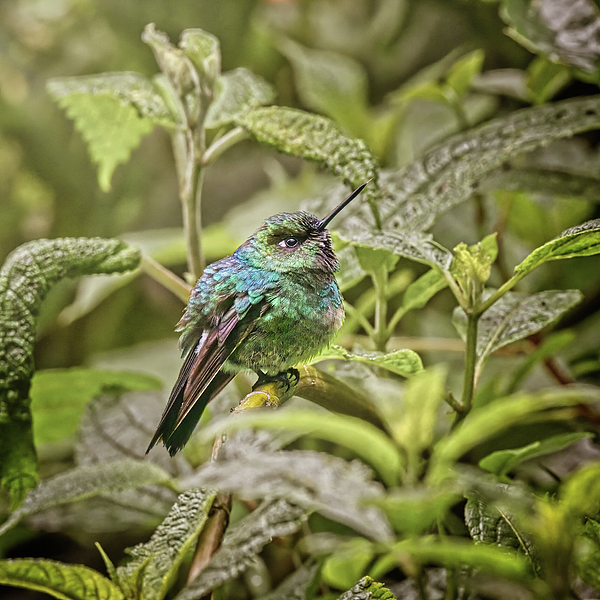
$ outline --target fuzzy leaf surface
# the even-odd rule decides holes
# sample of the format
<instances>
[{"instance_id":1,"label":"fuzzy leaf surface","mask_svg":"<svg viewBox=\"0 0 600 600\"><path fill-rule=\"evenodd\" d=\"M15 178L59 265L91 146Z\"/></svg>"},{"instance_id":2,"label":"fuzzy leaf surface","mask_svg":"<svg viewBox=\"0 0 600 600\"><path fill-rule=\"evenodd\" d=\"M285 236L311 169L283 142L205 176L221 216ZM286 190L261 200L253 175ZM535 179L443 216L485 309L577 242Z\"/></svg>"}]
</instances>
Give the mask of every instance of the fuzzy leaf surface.
<instances>
[{"instance_id":1,"label":"fuzzy leaf surface","mask_svg":"<svg viewBox=\"0 0 600 600\"><path fill-rule=\"evenodd\" d=\"M362 506L366 500L382 496L383 487L372 479L370 469L358 461L348 462L339 458L312 451L282 451L276 452L234 443L230 439L216 462L204 465L191 477L184 480L181 484L187 487L207 486L223 491L231 491L247 498L283 498L308 510L317 510L329 518L348 525L367 537L375 539L389 539L391 534L390 527L379 508Z\"/></svg>"},{"instance_id":2,"label":"fuzzy leaf surface","mask_svg":"<svg viewBox=\"0 0 600 600\"><path fill-rule=\"evenodd\" d=\"M257 108L246 113L238 119L238 124L245 128L260 142L272 146L281 152L309 160L316 161L353 188L372 180L363 192L373 211L381 194L378 183L378 173L379 167L375 158L363 140L351 138L343 134L335 122L330 119L295 109L274 106Z\"/></svg>"},{"instance_id":3,"label":"fuzzy leaf surface","mask_svg":"<svg viewBox=\"0 0 600 600\"><path fill-rule=\"evenodd\" d=\"M543 0L533 3L522 0L503 0L501 15L510 26L508 34L532 51L546 55L554 61L574 66L588 73L598 74L598 62L600 51L596 34L600 25L600 15L597 5L591 0L581 0L574 2L567 0Z\"/></svg>"},{"instance_id":4,"label":"fuzzy leaf surface","mask_svg":"<svg viewBox=\"0 0 600 600\"><path fill-rule=\"evenodd\" d=\"M149 541L138 545L129 550L132 560L124 566L117 568L117 577L133 592L139 572L142 571L142 593L146 600L162 600L168 591L186 554L196 541L205 524L216 493L211 491L190 490L181 494L162 524L156 529Z\"/></svg>"},{"instance_id":5,"label":"fuzzy leaf surface","mask_svg":"<svg viewBox=\"0 0 600 600\"><path fill-rule=\"evenodd\" d=\"M175 600L198 600L216 587L236 577L245 570L254 559L273 538L291 535L298 531L307 518L305 510L284 500L270 500L264 502L261 506L239 522L226 533L222 544L200 575L178 593Z\"/></svg>"},{"instance_id":6,"label":"fuzzy leaf surface","mask_svg":"<svg viewBox=\"0 0 600 600\"><path fill-rule=\"evenodd\" d=\"M91 160L98 165L98 183L101 189L106 192L110 191L112 175L118 165L128 162L132 151L137 147L144 136L150 133L154 126L153 121L140 116L136 108L127 104L123 104L118 100L108 95L94 95L76 93L58 99L59 106L64 109L68 117L74 120L76 129L80 132L87 145Z\"/></svg>"},{"instance_id":7,"label":"fuzzy leaf surface","mask_svg":"<svg viewBox=\"0 0 600 600\"><path fill-rule=\"evenodd\" d=\"M173 485L171 476L158 466L150 462L135 461L130 459L95 465L87 465L74 468L44 480L34 489L30 491L21 505L0 528L0 535L12 527L23 517L56 505L74 501L105 493L130 489L152 484Z\"/></svg>"},{"instance_id":8,"label":"fuzzy leaf surface","mask_svg":"<svg viewBox=\"0 0 600 600\"><path fill-rule=\"evenodd\" d=\"M388 590L382 583L375 581L370 577L367 576L358 581L351 589L339 596L337 600L397 600L393 593Z\"/></svg>"},{"instance_id":9,"label":"fuzzy leaf surface","mask_svg":"<svg viewBox=\"0 0 600 600\"><path fill-rule=\"evenodd\" d=\"M62 238L53 240L39 240L22 245L9 255L0 272L0 485L9 491L13 509L21 503L27 490L35 485L37 478L37 459L34 447L31 420L29 391L34 370L33 357L33 345L36 333L36 321L41 304L53 285L64 278L99 273L127 272L137 267L140 259L139 251L118 240L95 238Z\"/></svg>"},{"instance_id":10,"label":"fuzzy leaf surface","mask_svg":"<svg viewBox=\"0 0 600 600\"><path fill-rule=\"evenodd\" d=\"M275 96L272 86L261 77L244 68L238 68L223 74L218 80L216 96L208 110L205 125L209 129L214 129L232 123L246 112L259 106L272 103Z\"/></svg>"},{"instance_id":11,"label":"fuzzy leaf surface","mask_svg":"<svg viewBox=\"0 0 600 600\"><path fill-rule=\"evenodd\" d=\"M45 593L61 600L124 600L124 595L118 586L96 571L82 565L65 564L48 560L19 559L0 561L0 584L24 588Z\"/></svg>"},{"instance_id":12,"label":"fuzzy leaf surface","mask_svg":"<svg viewBox=\"0 0 600 600\"><path fill-rule=\"evenodd\" d=\"M556 320L567 311L581 301L583 294L577 290L549 290L530 295L509 292L503 296L485 312L479 321L477 348L477 355L480 362L493 352L499 348L537 332ZM461 335L465 340L466 320L466 314L458 307L454 312L453 323Z\"/></svg>"}]
</instances>

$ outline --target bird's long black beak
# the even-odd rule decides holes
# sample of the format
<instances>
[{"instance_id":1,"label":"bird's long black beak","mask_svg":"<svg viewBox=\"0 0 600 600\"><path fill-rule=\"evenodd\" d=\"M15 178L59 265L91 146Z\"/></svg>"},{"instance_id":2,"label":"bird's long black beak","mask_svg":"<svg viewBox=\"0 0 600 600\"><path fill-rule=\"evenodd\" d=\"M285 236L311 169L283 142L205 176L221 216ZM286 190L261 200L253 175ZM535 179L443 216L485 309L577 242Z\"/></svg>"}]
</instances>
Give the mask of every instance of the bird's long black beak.
<instances>
[{"instance_id":1,"label":"bird's long black beak","mask_svg":"<svg viewBox=\"0 0 600 600\"><path fill-rule=\"evenodd\" d=\"M344 200L337 206L323 219L322 219L318 228L318 231L323 231L334 217L340 212L353 200L357 197L371 180L369 180L361 185L357 188Z\"/></svg>"}]
</instances>

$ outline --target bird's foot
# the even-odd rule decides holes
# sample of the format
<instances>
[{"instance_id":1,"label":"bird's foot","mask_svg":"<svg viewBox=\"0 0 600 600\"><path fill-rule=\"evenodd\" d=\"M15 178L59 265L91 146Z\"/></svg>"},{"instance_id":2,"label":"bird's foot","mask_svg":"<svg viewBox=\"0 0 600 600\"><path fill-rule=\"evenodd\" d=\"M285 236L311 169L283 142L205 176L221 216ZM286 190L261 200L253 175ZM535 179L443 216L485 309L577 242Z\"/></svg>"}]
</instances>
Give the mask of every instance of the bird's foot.
<instances>
[{"instance_id":1,"label":"bird's foot","mask_svg":"<svg viewBox=\"0 0 600 600\"><path fill-rule=\"evenodd\" d=\"M296 368L291 368L286 371L273 375L268 375L262 372L258 372L259 377L253 388L253 392L259 391L269 394L269 399L264 405L271 406L278 406L292 397L300 378L300 373Z\"/></svg>"}]
</instances>

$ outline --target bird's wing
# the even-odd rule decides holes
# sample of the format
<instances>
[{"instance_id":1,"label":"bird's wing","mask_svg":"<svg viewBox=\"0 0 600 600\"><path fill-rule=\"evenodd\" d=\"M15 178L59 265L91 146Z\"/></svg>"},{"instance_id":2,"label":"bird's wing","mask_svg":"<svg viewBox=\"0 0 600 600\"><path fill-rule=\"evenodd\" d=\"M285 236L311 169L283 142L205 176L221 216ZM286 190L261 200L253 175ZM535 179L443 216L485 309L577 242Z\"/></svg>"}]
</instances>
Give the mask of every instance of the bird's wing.
<instances>
[{"instance_id":1,"label":"bird's wing","mask_svg":"<svg viewBox=\"0 0 600 600\"><path fill-rule=\"evenodd\" d=\"M263 299L253 304L248 303L248 308L241 314L237 307L244 299L245 293L223 299L223 304L229 306L214 323L211 327L204 330L195 347L188 352L161 419L156 432L149 445L147 452L162 438L172 455L184 445L209 401L233 378L233 374L221 373L218 382L214 381L226 360L253 330L257 320L268 310L269 304ZM174 435L195 407L196 418L187 420L186 432L179 435ZM171 438L178 441L170 442Z\"/></svg>"}]
</instances>

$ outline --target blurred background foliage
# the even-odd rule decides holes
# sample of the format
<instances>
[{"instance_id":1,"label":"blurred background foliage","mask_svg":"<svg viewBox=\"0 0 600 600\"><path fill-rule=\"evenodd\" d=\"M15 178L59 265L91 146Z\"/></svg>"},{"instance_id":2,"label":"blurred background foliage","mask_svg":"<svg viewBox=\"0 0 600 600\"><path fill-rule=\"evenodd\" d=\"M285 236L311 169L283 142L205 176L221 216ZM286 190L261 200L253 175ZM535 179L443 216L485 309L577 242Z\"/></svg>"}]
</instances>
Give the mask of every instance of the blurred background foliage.
<instances>
[{"instance_id":1,"label":"blurred background foliage","mask_svg":"<svg viewBox=\"0 0 600 600\"><path fill-rule=\"evenodd\" d=\"M519 2L487 2L471 0L281 0L175 1L5 0L0 4L0 262L19 244L42 237L81 236L119 237L163 253L160 260L182 276L186 268L176 177L168 134L158 127L144 139L129 163L116 169L110 191L102 191L83 139L45 90L48 78L116 71L138 71L149 76L157 72L154 55L139 39L144 26L152 21L175 42L183 29L199 27L219 37L224 71L243 66L264 77L277 90L276 104L299 107L333 117L349 135L365 139L384 167L400 167L451 134L525 106L598 92L598 70L576 60L568 67L547 61L543 36L519 22ZM490 231L499 231L500 256L491 276L496 286L528 252L568 227L598 216L600 154L597 131L558 142L514 161L482 182L473 202L454 209L434 228L434 237L449 248L460 242L474 243ZM78 282L61 282L47 299L39 325L35 356L37 369L83 365L132 371L155 376L169 386L180 367L173 328L181 313L181 302L144 274L106 298L91 285L74 306ZM207 259L214 260L233 250L268 215L295 208L333 179L312 166L244 140L227 153L206 172L203 205ZM586 300L561 323L576 330L562 356L572 375L596 383L600 375L599 331L600 285L598 257L551 263L526 280L523 290L582 288ZM397 333L411 338L426 362L462 363L461 345L448 317L453 303L447 290L423 310L404 319ZM41 450L42 474L61 469L60 460L71 461L70 453L49 445L47 455ZM511 368L523 345L490 363L485 379L493 383L494 373ZM395 273L410 269L402 286L422 272L417 265L400 259ZM554 380L548 369L538 368L530 382L531 388ZM135 533L126 538L101 541L108 551L136 540ZM71 560L61 555L61 537L52 537L55 558ZM366 286L350 290L350 300L360 297ZM341 80L327 86L328 69ZM453 338L445 346L439 338ZM65 540L64 552L73 552ZM426 337L439 341L429 346ZM2 544L13 544L7 535Z\"/></svg>"}]
</instances>

